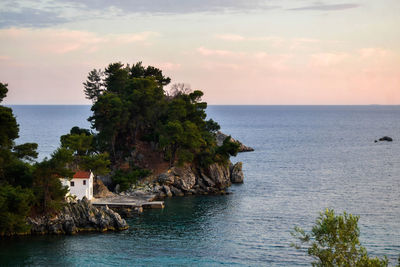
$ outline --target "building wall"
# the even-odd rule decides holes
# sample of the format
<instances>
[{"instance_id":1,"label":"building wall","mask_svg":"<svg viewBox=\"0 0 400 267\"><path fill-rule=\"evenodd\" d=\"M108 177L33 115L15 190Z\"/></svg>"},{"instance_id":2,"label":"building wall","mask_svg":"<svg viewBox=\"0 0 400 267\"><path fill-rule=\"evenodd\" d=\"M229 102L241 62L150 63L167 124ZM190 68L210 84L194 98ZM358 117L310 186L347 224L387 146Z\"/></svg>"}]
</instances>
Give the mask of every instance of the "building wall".
<instances>
[{"instance_id":1,"label":"building wall","mask_svg":"<svg viewBox=\"0 0 400 267\"><path fill-rule=\"evenodd\" d=\"M70 195L75 195L78 199L82 199L85 195L90 201L93 197L93 174L91 174L89 179L75 178L70 180L66 179L61 179L61 181L64 186L68 186L70 193ZM71 182L73 182L75 186L71 186ZM86 181L86 185L83 185L84 181Z\"/></svg>"}]
</instances>

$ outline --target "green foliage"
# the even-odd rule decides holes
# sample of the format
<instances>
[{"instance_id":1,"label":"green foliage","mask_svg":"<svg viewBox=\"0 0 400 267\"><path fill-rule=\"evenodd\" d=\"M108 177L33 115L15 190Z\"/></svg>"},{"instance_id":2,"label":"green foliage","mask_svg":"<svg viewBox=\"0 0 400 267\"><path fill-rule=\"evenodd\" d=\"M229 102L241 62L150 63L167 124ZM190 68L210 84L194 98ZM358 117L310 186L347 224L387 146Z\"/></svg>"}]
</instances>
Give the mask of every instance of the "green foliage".
<instances>
[{"instance_id":1,"label":"green foliage","mask_svg":"<svg viewBox=\"0 0 400 267\"><path fill-rule=\"evenodd\" d=\"M15 139L18 138L19 127L13 114L11 108L0 106L0 126L1 124L0 131L0 148L4 148L6 149L11 148Z\"/></svg>"},{"instance_id":2,"label":"green foliage","mask_svg":"<svg viewBox=\"0 0 400 267\"><path fill-rule=\"evenodd\" d=\"M6 149L11 148L15 139L18 138L19 127L13 114L11 108L0 106L0 149ZM8 91L7 84L0 83L0 103L6 96Z\"/></svg>"},{"instance_id":3,"label":"green foliage","mask_svg":"<svg viewBox=\"0 0 400 267\"><path fill-rule=\"evenodd\" d=\"M176 84L172 86L170 94L164 91L163 87L170 83L170 78L164 76L161 70L151 66L145 67L139 62L130 66L119 62L110 64L103 70L94 70L89 73L85 88L85 93L93 102L92 108L93 114L89 119L93 128L97 130L96 147L100 152L108 152L114 165L118 165L128 160L139 141L153 142L164 154L164 158L169 161L170 166L176 164L181 165L186 162L195 162L207 165L215 161L227 163L230 155L236 155L235 144L226 143L222 148L217 148L215 140L215 134L221 127L213 120L206 120L206 113L207 103L200 101L204 93L198 90L193 91L184 84Z\"/></svg>"},{"instance_id":4,"label":"green foliage","mask_svg":"<svg viewBox=\"0 0 400 267\"><path fill-rule=\"evenodd\" d=\"M93 69L88 75L87 81L84 84L84 91L87 99L89 99L93 101L97 101L97 99L102 93L103 89L102 76L105 74L100 70Z\"/></svg>"},{"instance_id":5,"label":"green foliage","mask_svg":"<svg viewBox=\"0 0 400 267\"><path fill-rule=\"evenodd\" d=\"M72 177L73 173L66 166L71 162L72 158L70 151L64 148L60 148L52 154L51 160L46 159L39 163L35 164L33 173L34 179L33 184L33 188L36 198L35 208L37 212L46 213L59 210L64 205L65 196L68 191L68 189L62 186L60 179L62 177Z\"/></svg>"},{"instance_id":6,"label":"green foliage","mask_svg":"<svg viewBox=\"0 0 400 267\"><path fill-rule=\"evenodd\" d=\"M1 103L6 96L8 92L8 84L4 84L0 82L0 101Z\"/></svg>"},{"instance_id":7,"label":"green foliage","mask_svg":"<svg viewBox=\"0 0 400 267\"><path fill-rule=\"evenodd\" d=\"M315 266L369 266L373 267L388 266L388 261L386 257L383 259L369 257L365 248L360 245L359 238L360 234L358 224L359 217L344 212L343 215L336 215L333 210L328 209L323 213L321 212L309 235L302 229L297 226L292 234L301 243L292 245L298 249L302 248L301 245L306 245L309 257L310 255L316 260L311 264Z\"/></svg>"},{"instance_id":8,"label":"green foliage","mask_svg":"<svg viewBox=\"0 0 400 267\"><path fill-rule=\"evenodd\" d=\"M216 149L215 157L215 161L218 162L224 163L224 164L228 162L230 156L236 156L239 150L239 144L231 141L231 136L229 136L225 138L222 145Z\"/></svg>"},{"instance_id":9,"label":"green foliage","mask_svg":"<svg viewBox=\"0 0 400 267\"><path fill-rule=\"evenodd\" d=\"M13 186L20 186L24 188L31 188L32 186L33 181L33 177L32 173L33 169L31 165L16 158L12 157L11 158L8 162L4 167L4 170L3 175L0 180L4 181Z\"/></svg>"},{"instance_id":10,"label":"green foliage","mask_svg":"<svg viewBox=\"0 0 400 267\"><path fill-rule=\"evenodd\" d=\"M31 161L32 161L37 158L38 154L36 151L38 147L39 146L35 143L23 143L25 144L18 145L13 147L14 152L17 158L26 160Z\"/></svg>"},{"instance_id":11,"label":"green foliage","mask_svg":"<svg viewBox=\"0 0 400 267\"><path fill-rule=\"evenodd\" d=\"M72 150L76 155L80 156L88 154L92 148L93 138L93 136L82 133L83 134L70 134L61 136L60 140L61 142L61 147Z\"/></svg>"},{"instance_id":12,"label":"green foliage","mask_svg":"<svg viewBox=\"0 0 400 267\"><path fill-rule=\"evenodd\" d=\"M120 186L120 191L125 191L131 187L131 185L136 184L138 180L143 178L151 174L152 173L148 170L137 168L135 168L135 169L127 171L119 170L116 171L112 177L112 180L115 185L119 184Z\"/></svg>"},{"instance_id":13,"label":"green foliage","mask_svg":"<svg viewBox=\"0 0 400 267\"><path fill-rule=\"evenodd\" d=\"M94 175L105 175L109 173L110 171L109 167L111 163L109 159L109 156L107 152L103 153L86 155L82 157L82 162L81 160L80 168L84 170L90 170L96 174Z\"/></svg>"},{"instance_id":14,"label":"green foliage","mask_svg":"<svg viewBox=\"0 0 400 267\"><path fill-rule=\"evenodd\" d=\"M108 152L102 153L97 152L96 144L97 136L93 135L89 130L77 127L73 127L68 134L61 136L60 140L61 142L61 148L65 150L65 156L69 155L70 159L65 161L72 162L69 167L72 169L79 169L89 171L89 170L93 171L97 175L105 175L110 171L109 168L110 163L109 156Z\"/></svg>"},{"instance_id":15,"label":"green foliage","mask_svg":"<svg viewBox=\"0 0 400 267\"><path fill-rule=\"evenodd\" d=\"M24 189L20 187L14 187L10 185L6 184L1 184L0 187L0 236L26 232L30 229L25 220L30 210L34 196L32 190L28 189Z\"/></svg>"},{"instance_id":16,"label":"green foliage","mask_svg":"<svg viewBox=\"0 0 400 267\"><path fill-rule=\"evenodd\" d=\"M92 107L93 115L88 119L92 123L92 127L98 131L98 137L99 147L104 148L111 156L114 163L123 160L133 150L138 137L153 128L162 109L164 93L162 87L169 82L169 78L165 78L162 74L161 70L151 67L144 68L140 62L131 67L118 63L110 64L104 71L104 75L101 82L105 87L92 99L94 103ZM90 79L90 73L88 79Z\"/></svg>"},{"instance_id":17,"label":"green foliage","mask_svg":"<svg viewBox=\"0 0 400 267\"><path fill-rule=\"evenodd\" d=\"M37 158L37 143L27 143L15 146L14 141L18 136L19 128L11 109L6 107L0 106L0 235L7 235L25 232L30 229L26 224L26 217L30 212L35 213L44 213L58 210L63 204L67 189L62 186L59 177L70 177L72 173L66 168L73 160L73 148L79 148L83 147L85 143L74 139L67 144L71 147L58 149L49 160L45 160L32 166L26 161L32 161ZM7 91L7 84L0 84L0 102L6 95ZM75 132L80 129L74 129Z\"/></svg>"}]
</instances>

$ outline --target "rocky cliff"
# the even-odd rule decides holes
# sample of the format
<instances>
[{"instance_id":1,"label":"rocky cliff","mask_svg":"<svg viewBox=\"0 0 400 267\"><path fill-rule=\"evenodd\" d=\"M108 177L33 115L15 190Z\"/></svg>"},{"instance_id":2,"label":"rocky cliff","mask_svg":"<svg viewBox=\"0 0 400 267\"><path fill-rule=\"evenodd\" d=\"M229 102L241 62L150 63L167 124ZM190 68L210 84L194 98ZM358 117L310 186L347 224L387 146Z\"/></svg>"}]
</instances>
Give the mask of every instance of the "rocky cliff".
<instances>
[{"instance_id":1,"label":"rocky cliff","mask_svg":"<svg viewBox=\"0 0 400 267\"><path fill-rule=\"evenodd\" d=\"M239 141L231 137L231 141L238 144L239 146L239 152L250 152L255 150L251 147L247 146L243 144ZM216 137L217 145L220 146L222 145L224 140L229 136L219 131L216 133Z\"/></svg>"},{"instance_id":2,"label":"rocky cliff","mask_svg":"<svg viewBox=\"0 0 400 267\"><path fill-rule=\"evenodd\" d=\"M196 168L192 165L186 165L182 167L174 167L163 173L157 176L157 180L153 188L153 192L160 198L175 196L210 194L224 194L226 189L233 183L242 183L243 181L242 163L240 162L234 165L213 164L206 168Z\"/></svg>"},{"instance_id":3,"label":"rocky cliff","mask_svg":"<svg viewBox=\"0 0 400 267\"><path fill-rule=\"evenodd\" d=\"M85 197L83 200L79 200L75 203L68 203L58 214L50 216L49 215L27 219L29 225L31 225L31 234L75 234L79 232L91 232L95 231L99 232L112 231L118 231L127 229L128 225L124 219L122 219L120 215L107 207L98 208L93 206Z\"/></svg>"}]
</instances>

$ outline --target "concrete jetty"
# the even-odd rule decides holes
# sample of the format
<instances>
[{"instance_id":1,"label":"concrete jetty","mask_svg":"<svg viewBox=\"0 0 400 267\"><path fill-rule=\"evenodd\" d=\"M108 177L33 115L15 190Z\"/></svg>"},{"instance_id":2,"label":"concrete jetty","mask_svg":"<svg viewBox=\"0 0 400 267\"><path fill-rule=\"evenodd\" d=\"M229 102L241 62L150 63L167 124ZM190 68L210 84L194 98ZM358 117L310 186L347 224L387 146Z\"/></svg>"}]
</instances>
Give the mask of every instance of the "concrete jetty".
<instances>
[{"instance_id":1,"label":"concrete jetty","mask_svg":"<svg viewBox=\"0 0 400 267\"><path fill-rule=\"evenodd\" d=\"M109 208L128 216L129 213L141 213L145 209L163 209L165 206L163 201L154 201L155 195L139 191L132 195L114 195L109 197L101 198L95 198L91 200L92 205L97 206L108 206Z\"/></svg>"},{"instance_id":2,"label":"concrete jetty","mask_svg":"<svg viewBox=\"0 0 400 267\"><path fill-rule=\"evenodd\" d=\"M130 202L132 203L126 202L121 203L115 202L109 202L103 201L99 202L95 201L94 203L92 200L92 205L97 206L107 206L110 208L129 208L134 209L138 208L151 209L161 209L165 207L164 202L165 201L140 202L142 203Z\"/></svg>"}]
</instances>

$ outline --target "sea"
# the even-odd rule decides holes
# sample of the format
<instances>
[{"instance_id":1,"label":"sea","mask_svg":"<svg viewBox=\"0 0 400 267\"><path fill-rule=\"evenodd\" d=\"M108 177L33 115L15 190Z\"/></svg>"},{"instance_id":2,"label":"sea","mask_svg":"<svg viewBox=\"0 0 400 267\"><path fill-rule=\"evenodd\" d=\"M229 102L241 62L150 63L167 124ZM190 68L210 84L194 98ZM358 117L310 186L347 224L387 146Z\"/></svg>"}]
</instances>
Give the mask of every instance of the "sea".
<instances>
[{"instance_id":1,"label":"sea","mask_svg":"<svg viewBox=\"0 0 400 267\"><path fill-rule=\"evenodd\" d=\"M223 132L254 148L254 152L239 153L231 162L243 161L244 183L230 187L230 194L222 196L191 196L166 199L164 210L145 210L143 214L127 219L130 226L129 230L118 232L81 234L73 236L30 236L0 239L0 266L7 266L231 266L309 266L313 259L308 257L305 249L297 250L290 245L296 241L291 234L297 225L309 232L321 211L331 207L338 213L346 212L359 216L360 240L371 256L388 257L391 266L396 265L400 252L400 106L208 106L207 115L220 123ZM91 115L90 106L11 106L20 126L20 136L15 143L34 142L39 144L39 160L48 157L59 145L59 136L68 133L72 126L90 128L87 118ZM373 142L383 136L391 136L394 142Z\"/></svg>"}]
</instances>

